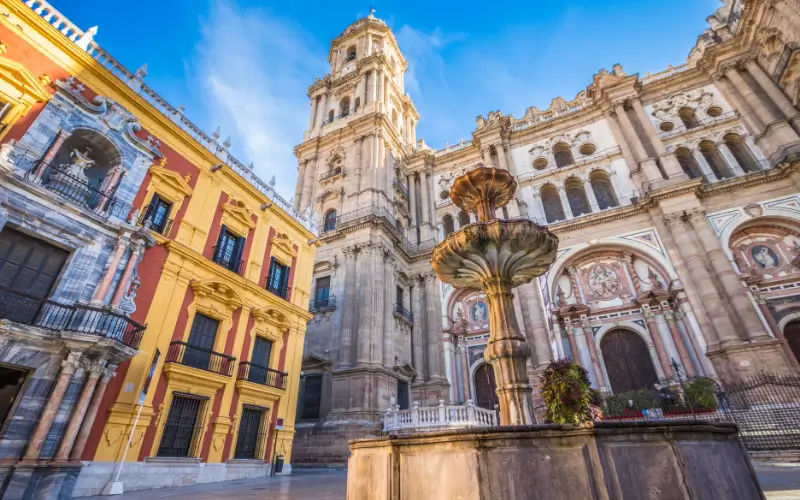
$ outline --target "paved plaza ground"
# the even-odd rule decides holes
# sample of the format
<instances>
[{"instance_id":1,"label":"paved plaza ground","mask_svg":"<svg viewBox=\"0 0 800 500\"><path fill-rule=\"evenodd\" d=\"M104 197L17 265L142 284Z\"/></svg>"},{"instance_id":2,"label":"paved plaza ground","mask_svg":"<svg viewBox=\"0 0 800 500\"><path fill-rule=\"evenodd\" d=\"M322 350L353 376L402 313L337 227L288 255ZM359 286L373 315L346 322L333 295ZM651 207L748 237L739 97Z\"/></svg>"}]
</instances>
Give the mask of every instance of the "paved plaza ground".
<instances>
[{"instance_id":1,"label":"paved plaza ground","mask_svg":"<svg viewBox=\"0 0 800 500\"><path fill-rule=\"evenodd\" d=\"M264 500L344 500L346 496L346 471L338 468L333 470L295 470L293 475L182 487L129 493L113 498L121 500L140 500L161 499L184 500L206 500L224 498L239 500L259 499ZM800 463L787 463L759 462L754 465L768 500L800 500ZM97 499L110 497L93 497Z\"/></svg>"}]
</instances>

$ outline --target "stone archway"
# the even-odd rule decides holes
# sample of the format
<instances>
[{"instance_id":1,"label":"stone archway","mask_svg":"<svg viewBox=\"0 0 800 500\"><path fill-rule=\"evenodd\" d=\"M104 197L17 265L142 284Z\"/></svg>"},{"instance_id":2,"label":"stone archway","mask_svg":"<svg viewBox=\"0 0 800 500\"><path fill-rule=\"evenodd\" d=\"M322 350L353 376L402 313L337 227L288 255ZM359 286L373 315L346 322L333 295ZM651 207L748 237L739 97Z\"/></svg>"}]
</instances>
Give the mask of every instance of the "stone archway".
<instances>
[{"instance_id":1,"label":"stone archway","mask_svg":"<svg viewBox=\"0 0 800 500\"><path fill-rule=\"evenodd\" d=\"M784 328L784 334L791 350L798 362L800 362L800 318L789 322Z\"/></svg>"},{"instance_id":2,"label":"stone archway","mask_svg":"<svg viewBox=\"0 0 800 500\"><path fill-rule=\"evenodd\" d=\"M627 329L615 329L605 334L602 339L600 345L610 384L613 392L618 393L631 391L643 388L648 388L658 381L657 373L652 361L646 342L636 333Z\"/></svg>"},{"instance_id":3,"label":"stone archway","mask_svg":"<svg viewBox=\"0 0 800 500\"><path fill-rule=\"evenodd\" d=\"M496 385L494 375L492 368L489 364L483 363L475 370L474 377L476 399L475 404L479 407L493 410L495 405L499 403L496 391Z\"/></svg>"}]
</instances>

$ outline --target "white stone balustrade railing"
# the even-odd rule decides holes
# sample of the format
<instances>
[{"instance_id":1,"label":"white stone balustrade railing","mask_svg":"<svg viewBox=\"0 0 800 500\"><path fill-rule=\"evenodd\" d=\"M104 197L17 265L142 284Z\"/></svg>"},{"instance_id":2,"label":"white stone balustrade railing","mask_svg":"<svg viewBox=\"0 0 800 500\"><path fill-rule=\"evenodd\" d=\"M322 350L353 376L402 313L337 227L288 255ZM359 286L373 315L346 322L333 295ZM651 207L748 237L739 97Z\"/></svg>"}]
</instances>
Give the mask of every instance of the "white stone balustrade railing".
<instances>
[{"instance_id":1,"label":"white stone balustrade railing","mask_svg":"<svg viewBox=\"0 0 800 500\"><path fill-rule=\"evenodd\" d=\"M419 402L414 402L411 409L401 410L397 407L386 411L384 418L383 430L386 432L400 430L438 430L456 428L479 427L489 427L497 425L496 415L494 411L474 406L473 400L468 400L465 405L445 405L443 400L439 400L439 407L419 407Z\"/></svg>"},{"instance_id":2,"label":"white stone balustrade railing","mask_svg":"<svg viewBox=\"0 0 800 500\"><path fill-rule=\"evenodd\" d=\"M232 155L228 150L230 143L229 138L221 143L219 131L209 135L183 115L183 107L176 108L171 105L142 81L146 73L146 65L136 72L129 70L92 40L96 29L90 29L85 32L68 20L65 16L44 0L24 0L24 4L94 58L97 62L132 89L150 105L177 125L197 142L230 166L248 182L296 220L316 234L316 228L313 220L308 214L300 213L269 184L252 172L252 166L246 166Z\"/></svg>"}]
</instances>

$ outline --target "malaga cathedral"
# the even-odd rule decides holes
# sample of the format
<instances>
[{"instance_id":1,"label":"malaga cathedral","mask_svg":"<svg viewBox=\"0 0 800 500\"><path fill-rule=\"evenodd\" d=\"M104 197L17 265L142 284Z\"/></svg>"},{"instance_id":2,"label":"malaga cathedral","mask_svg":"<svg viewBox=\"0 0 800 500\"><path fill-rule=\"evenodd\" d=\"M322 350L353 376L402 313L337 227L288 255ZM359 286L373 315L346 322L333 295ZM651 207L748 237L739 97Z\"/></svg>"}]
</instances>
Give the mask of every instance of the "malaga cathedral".
<instances>
[{"instance_id":1,"label":"malaga cathedral","mask_svg":"<svg viewBox=\"0 0 800 500\"><path fill-rule=\"evenodd\" d=\"M430 268L431 249L455 230L476 220L460 210L448 198L453 180L479 164L510 171L518 185L514 199L496 213L499 218L528 218L548 227L560 240L558 259L547 274L515 290L515 313L532 349L527 371L534 387L542 370L554 359L571 358L587 369L594 389L612 392L630 391L669 377L705 375L730 383L766 370L779 374L797 373L800 351L800 0L725 0L690 50L686 62L654 74L629 73L619 63L587 77L588 86L566 97L554 97L546 110L531 106L519 117L496 110L477 116L471 139L434 150L415 134L420 115L403 85L408 63L387 23L371 15L350 25L330 44L328 73L310 84L308 127L295 151L299 166L293 208L316 218L320 232L310 291L312 317L305 336L292 462L296 466L345 464L348 439L380 434L384 417L396 409L437 407L442 404L471 405L491 410L497 402L492 371L482 358L489 336L486 299L478 290L456 290L440 282Z\"/></svg>"}]
</instances>

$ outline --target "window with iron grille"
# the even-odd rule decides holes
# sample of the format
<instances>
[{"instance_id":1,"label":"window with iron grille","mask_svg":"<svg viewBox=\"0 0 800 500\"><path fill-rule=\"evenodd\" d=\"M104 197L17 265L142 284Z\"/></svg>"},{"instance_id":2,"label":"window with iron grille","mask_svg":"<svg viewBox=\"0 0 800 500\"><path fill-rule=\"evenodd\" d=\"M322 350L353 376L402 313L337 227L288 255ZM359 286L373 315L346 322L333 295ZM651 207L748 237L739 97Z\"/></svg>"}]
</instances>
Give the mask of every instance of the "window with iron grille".
<instances>
[{"instance_id":1,"label":"window with iron grille","mask_svg":"<svg viewBox=\"0 0 800 500\"><path fill-rule=\"evenodd\" d=\"M305 376L304 392L303 394L302 419L318 419L320 415L320 406L322 383L322 374L317 374L315 375L309 375Z\"/></svg>"},{"instance_id":2,"label":"window with iron grille","mask_svg":"<svg viewBox=\"0 0 800 500\"><path fill-rule=\"evenodd\" d=\"M283 298L287 298L287 294L289 274L290 267L282 264L273 257L272 256L266 284L267 290Z\"/></svg>"},{"instance_id":3,"label":"window with iron grille","mask_svg":"<svg viewBox=\"0 0 800 500\"><path fill-rule=\"evenodd\" d=\"M195 455L195 442L199 437L199 431L202 427L202 420L199 414L206 400L198 398L174 394L162 435L157 455L161 457L181 457L186 458Z\"/></svg>"},{"instance_id":4,"label":"window with iron grille","mask_svg":"<svg viewBox=\"0 0 800 500\"><path fill-rule=\"evenodd\" d=\"M69 255L66 251L6 226L0 232L0 318L29 324L35 319L43 302L51 293Z\"/></svg>"},{"instance_id":5,"label":"window with iron grille","mask_svg":"<svg viewBox=\"0 0 800 500\"><path fill-rule=\"evenodd\" d=\"M238 236L228 230L226 226L222 225L216 246L214 248L214 253L212 260L227 269L238 273L245 244L246 239Z\"/></svg>"},{"instance_id":6,"label":"window with iron grille","mask_svg":"<svg viewBox=\"0 0 800 500\"><path fill-rule=\"evenodd\" d=\"M330 288L331 280L329 276L321 277L316 280L315 305L317 308L326 307L329 305L330 292Z\"/></svg>"},{"instance_id":7,"label":"window with iron grille","mask_svg":"<svg viewBox=\"0 0 800 500\"><path fill-rule=\"evenodd\" d=\"M324 223L324 231L329 231L334 230L336 226L337 212L336 210L330 210L325 214Z\"/></svg>"},{"instance_id":8,"label":"window with iron grille","mask_svg":"<svg viewBox=\"0 0 800 500\"><path fill-rule=\"evenodd\" d=\"M151 229L163 235L169 220L169 216L172 208L172 204L161 198L156 192L153 196L145 212L145 216L143 220L151 222Z\"/></svg>"},{"instance_id":9,"label":"window with iron grille","mask_svg":"<svg viewBox=\"0 0 800 500\"><path fill-rule=\"evenodd\" d=\"M262 459L264 450L266 433L262 429L264 417L266 412L264 408L244 406L241 415L235 454L235 459Z\"/></svg>"}]
</instances>

